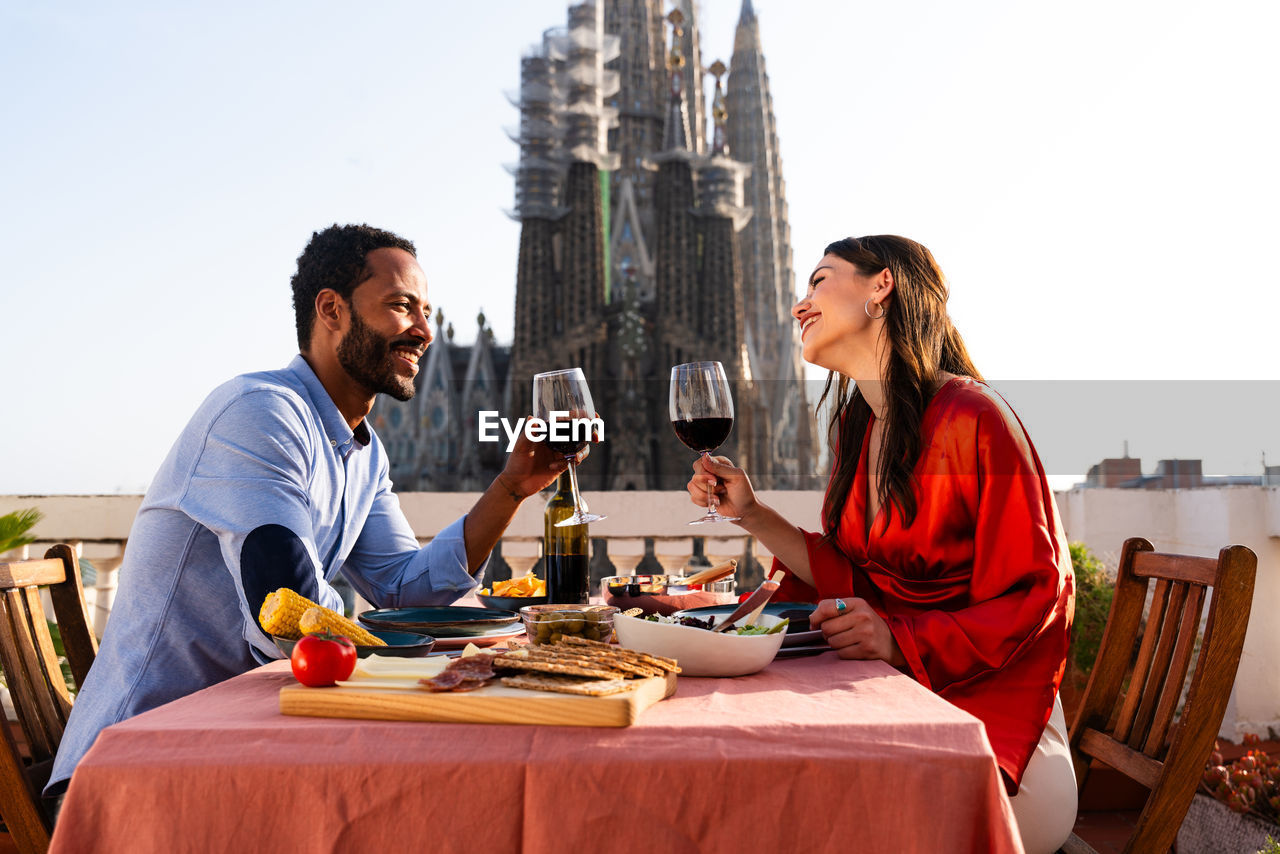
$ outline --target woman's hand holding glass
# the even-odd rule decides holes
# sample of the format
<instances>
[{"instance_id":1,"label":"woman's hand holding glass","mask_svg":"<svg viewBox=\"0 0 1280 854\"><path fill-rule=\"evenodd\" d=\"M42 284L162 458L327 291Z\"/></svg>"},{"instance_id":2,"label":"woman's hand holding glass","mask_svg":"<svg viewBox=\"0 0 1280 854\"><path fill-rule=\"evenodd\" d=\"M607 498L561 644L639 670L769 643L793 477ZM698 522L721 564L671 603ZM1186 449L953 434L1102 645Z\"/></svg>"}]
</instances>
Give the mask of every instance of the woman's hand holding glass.
<instances>
[{"instance_id":1,"label":"woman's hand holding glass","mask_svg":"<svg viewBox=\"0 0 1280 854\"><path fill-rule=\"evenodd\" d=\"M731 389L722 364L713 360L676 365L672 368L669 399L669 413L673 428L681 442L705 458L727 440L732 429L734 414ZM688 523L694 525L709 523L740 521L736 515L719 513L717 504L708 492L707 514Z\"/></svg>"},{"instance_id":2,"label":"woman's hand holding glass","mask_svg":"<svg viewBox=\"0 0 1280 854\"><path fill-rule=\"evenodd\" d=\"M714 495L719 510L723 515L737 519L741 527L749 528L751 512L757 507L757 500L749 477L745 471L732 465L727 457L703 455L693 462L693 474L687 486L692 502L700 507L708 507L709 496Z\"/></svg>"}]
</instances>

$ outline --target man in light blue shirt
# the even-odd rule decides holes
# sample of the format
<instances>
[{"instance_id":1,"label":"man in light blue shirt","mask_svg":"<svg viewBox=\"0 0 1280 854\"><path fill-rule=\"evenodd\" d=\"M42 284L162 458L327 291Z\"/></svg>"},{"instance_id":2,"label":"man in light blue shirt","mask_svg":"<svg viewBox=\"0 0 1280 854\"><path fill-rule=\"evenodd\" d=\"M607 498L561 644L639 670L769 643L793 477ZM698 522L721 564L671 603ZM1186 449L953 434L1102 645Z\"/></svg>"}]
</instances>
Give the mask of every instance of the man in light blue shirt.
<instances>
[{"instance_id":1,"label":"man in light blue shirt","mask_svg":"<svg viewBox=\"0 0 1280 854\"><path fill-rule=\"evenodd\" d=\"M300 354L283 370L239 376L212 392L185 428L152 482L130 533L114 607L97 658L74 705L46 792L58 794L102 728L282 656L257 623L257 613L268 592L286 586L325 606L341 611L342 600L330 583L341 572L363 598L380 607L450 603L476 585L474 578L524 498L549 485L566 466L563 457L522 437L499 476L469 512L420 549L392 491L387 454L365 419L379 392L407 401L413 394L418 362L432 339L426 281L411 242L369 226L334 226L311 236L292 281Z\"/></svg>"}]
</instances>

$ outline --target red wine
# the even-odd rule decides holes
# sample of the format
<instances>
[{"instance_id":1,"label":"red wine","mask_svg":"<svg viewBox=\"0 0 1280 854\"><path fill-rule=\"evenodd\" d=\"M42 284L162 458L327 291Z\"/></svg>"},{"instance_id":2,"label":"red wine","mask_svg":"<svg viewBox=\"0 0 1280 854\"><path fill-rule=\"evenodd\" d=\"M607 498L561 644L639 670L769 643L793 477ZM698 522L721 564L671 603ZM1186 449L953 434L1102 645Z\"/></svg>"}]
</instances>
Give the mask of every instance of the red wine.
<instances>
[{"instance_id":1,"label":"red wine","mask_svg":"<svg viewBox=\"0 0 1280 854\"><path fill-rule=\"evenodd\" d=\"M559 442L548 440L547 444L550 449L563 456L572 456L577 454L588 444L585 439L580 441Z\"/></svg>"},{"instance_id":2,"label":"red wine","mask_svg":"<svg viewBox=\"0 0 1280 854\"><path fill-rule=\"evenodd\" d=\"M671 422L679 440L692 450L699 452L715 450L727 439L732 429L733 419L722 417L705 417Z\"/></svg>"},{"instance_id":3,"label":"red wine","mask_svg":"<svg viewBox=\"0 0 1280 854\"><path fill-rule=\"evenodd\" d=\"M554 604L586 604L589 599L589 557L584 554L548 554L545 558L545 569L547 585L548 601Z\"/></svg>"}]
</instances>

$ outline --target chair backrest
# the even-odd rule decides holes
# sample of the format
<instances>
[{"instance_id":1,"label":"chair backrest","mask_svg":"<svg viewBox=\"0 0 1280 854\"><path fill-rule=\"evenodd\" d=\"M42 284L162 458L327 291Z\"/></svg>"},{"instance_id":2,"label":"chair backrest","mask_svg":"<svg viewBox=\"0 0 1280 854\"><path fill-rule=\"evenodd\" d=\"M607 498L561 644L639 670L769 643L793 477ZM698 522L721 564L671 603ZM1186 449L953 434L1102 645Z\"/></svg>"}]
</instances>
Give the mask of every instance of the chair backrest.
<instances>
[{"instance_id":1,"label":"chair backrest","mask_svg":"<svg viewBox=\"0 0 1280 854\"><path fill-rule=\"evenodd\" d=\"M77 688L82 684L97 653L97 644L88 620L75 550L64 544L48 549L45 559L0 562L0 668L10 692L26 746L25 756L21 751L7 721L0 722L5 749L0 752L0 814L20 852L46 850L53 824L40 795L48 777L73 701L60 667L40 597L41 587L48 590L63 645Z\"/></svg>"},{"instance_id":2,"label":"chair backrest","mask_svg":"<svg viewBox=\"0 0 1280 854\"><path fill-rule=\"evenodd\" d=\"M1257 558L1249 548L1237 545L1222 549L1216 559L1157 553L1146 539L1136 538L1125 541L1118 570L1115 594L1095 664L1070 735L1078 783L1083 789L1092 757L1116 769L1151 790L1125 851L1160 852L1169 850L1192 799L1222 721L1240 659L1251 606ZM1198 654L1195 646L1208 588L1213 590ZM1193 658L1192 678L1184 700L1181 693ZM1144 626L1143 613L1152 579L1155 583ZM1176 725L1173 718L1181 700L1182 710Z\"/></svg>"}]
</instances>

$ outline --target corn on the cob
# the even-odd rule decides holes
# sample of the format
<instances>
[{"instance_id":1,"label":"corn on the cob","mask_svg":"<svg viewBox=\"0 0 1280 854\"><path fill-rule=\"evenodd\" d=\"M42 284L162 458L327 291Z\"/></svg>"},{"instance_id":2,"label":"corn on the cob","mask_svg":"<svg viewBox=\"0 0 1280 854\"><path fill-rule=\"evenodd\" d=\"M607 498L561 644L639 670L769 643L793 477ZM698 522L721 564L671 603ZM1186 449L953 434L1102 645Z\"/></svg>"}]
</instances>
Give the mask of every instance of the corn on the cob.
<instances>
[{"instance_id":1,"label":"corn on the cob","mask_svg":"<svg viewBox=\"0 0 1280 854\"><path fill-rule=\"evenodd\" d=\"M304 635L327 633L348 637L356 646L382 646L386 643L354 622L331 610L317 605L304 611L299 621L299 627Z\"/></svg>"},{"instance_id":2,"label":"corn on the cob","mask_svg":"<svg viewBox=\"0 0 1280 854\"><path fill-rule=\"evenodd\" d=\"M301 637L299 622L301 615L307 608L316 604L287 588L280 588L266 596L259 611L259 624L268 634L296 640Z\"/></svg>"},{"instance_id":3,"label":"corn on the cob","mask_svg":"<svg viewBox=\"0 0 1280 854\"><path fill-rule=\"evenodd\" d=\"M357 645L385 645L385 643L356 624L342 616L313 602L290 589L282 587L268 595L264 601L259 614L260 625L269 634L297 640L304 634L315 634L326 630L349 638ZM304 615L313 608L317 613L308 623L316 627L310 630L304 629L302 625Z\"/></svg>"}]
</instances>

